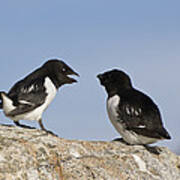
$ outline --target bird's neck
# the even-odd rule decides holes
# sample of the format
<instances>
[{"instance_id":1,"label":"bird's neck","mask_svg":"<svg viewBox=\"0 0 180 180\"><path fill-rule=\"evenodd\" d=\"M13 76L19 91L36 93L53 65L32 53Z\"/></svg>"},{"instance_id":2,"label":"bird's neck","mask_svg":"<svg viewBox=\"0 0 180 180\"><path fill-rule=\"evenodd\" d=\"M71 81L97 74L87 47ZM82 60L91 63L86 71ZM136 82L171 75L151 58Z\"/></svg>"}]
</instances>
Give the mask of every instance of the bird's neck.
<instances>
[{"instance_id":1,"label":"bird's neck","mask_svg":"<svg viewBox=\"0 0 180 180\"><path fill-rule=\"evenodd\" d=\"M57 89L61 87L63 84L59 82L57 78L53 76L49 75L50 78L53 83Z\"/></svg>"},{"instance_id":2,"label":"bird's neck","mask_svg":"<svg viewBox=\"0 0 180 180\"><path fill-rule=\"evenodd\" d=\"M126 91L130 89L131 88L121 88L113 87L115 88L111 87L110 88L106 88L107 94L108 92L108 97L111 97L117 94L121 95L122 94Z\"/></svg>"}]
</instances>

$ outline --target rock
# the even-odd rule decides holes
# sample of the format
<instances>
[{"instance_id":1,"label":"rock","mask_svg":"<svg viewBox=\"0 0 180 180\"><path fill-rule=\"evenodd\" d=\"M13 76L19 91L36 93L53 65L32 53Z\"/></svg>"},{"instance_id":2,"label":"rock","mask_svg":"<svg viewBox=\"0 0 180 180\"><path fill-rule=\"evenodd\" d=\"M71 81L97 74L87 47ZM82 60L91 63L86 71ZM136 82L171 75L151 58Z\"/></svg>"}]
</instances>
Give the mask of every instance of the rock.
<instances>
[{"instance_id":1,"label":"rock","mask_svg":"<svg viewBox=\"0 0 180 180\"><path fill-rule=\"evenodd\" d=\"M68 140L60 138L36 129L23 129L18 127L0 126L0 180L89 180L93 179L102 180L180 180L180 157L171 152L167 148L161 147L158 148L158 154L150 150L157 149L157 148L152 148L148 149L140 145L130 146L122 142L93 142L73 140Z\"/></svg>"}]
</instances>

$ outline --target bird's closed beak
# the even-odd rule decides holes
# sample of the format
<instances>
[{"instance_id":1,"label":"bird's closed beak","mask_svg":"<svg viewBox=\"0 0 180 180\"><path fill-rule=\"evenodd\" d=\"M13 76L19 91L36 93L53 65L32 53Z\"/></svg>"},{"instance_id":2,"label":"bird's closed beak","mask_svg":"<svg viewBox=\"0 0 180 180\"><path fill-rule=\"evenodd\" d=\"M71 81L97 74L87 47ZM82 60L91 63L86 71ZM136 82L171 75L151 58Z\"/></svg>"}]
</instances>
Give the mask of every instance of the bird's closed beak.
<instances>
[{"instance_id":1,"label":"bird's closed beak","mask_svg":"<svg viewBox=\"0 0 180 180\"><path fill-rule=\"evenodd\" d=\"M99 80L101 85L104 85L104 79L105 81L104 74L98 74L97 77Z\"/></svg>"},{"instance_id":2,"label":"bird's closed beak","mask_svg":"<svg viewBox=\"0 0 180 180\"><path fill-rule=\"evenodd\" d=\"M102 74L98 74L97 77L100 81L102 78Z\"/></svg>"}]
</instances>

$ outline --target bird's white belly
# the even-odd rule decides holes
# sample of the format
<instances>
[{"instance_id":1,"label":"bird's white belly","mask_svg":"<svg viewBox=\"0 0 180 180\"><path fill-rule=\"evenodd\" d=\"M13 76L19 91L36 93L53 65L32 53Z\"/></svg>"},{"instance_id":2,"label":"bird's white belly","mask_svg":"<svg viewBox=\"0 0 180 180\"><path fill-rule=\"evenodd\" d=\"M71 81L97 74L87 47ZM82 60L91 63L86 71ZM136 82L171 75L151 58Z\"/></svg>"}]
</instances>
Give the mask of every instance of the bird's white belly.
<instances>
[{"instance_id":1,"label":"bird's white belly","mask_svg":"<svg viewBox=\"0 0 180 180\"><path fill-rule=\"evenodd\" d=\"M46 104L46 107L44 103L43 105L42 105L35 109L29 112L19 115L11 117L10 118L15 121L24 120L36 120L36 121L40 120L44 111L48 106Z\"/></svg>"},{"instance_id":2,"label":"bird's white belly","mask_svg":"<svg viewBox=\"0 0 180 180\"><path fill-rule=\"evenodd\" d=\"M111 122L115 128L121 135L123 137L125 133L125 128L124 130L123 124L119 123L118 120L119 122L118 116L117 109L120 102L120 97L118 95L114 95L114 96L108 99L107 104L107 110L109 118Z\"/></svg>"},{"instance_id":3,"label":"bird's white belly","mask_svg":"<svg viewBox=\"0 0 180 180\"><path fill-rule=\"evenodd\" d=\"M136 133L135 132L126 130L123 124L122 122L121 124L121 120L117 112L117 109L120 102L120 97L118 95L114 95L114 96L108 99L107 104L107 110L109 118L111 122L115 128L120 134L125 141L130 144L150 144L155 142L159 140L158 139L146 137L141 135L139 135Z\"/></svg>"},{"instance_id":4,"label":"bird's white belly","mask_svg":"<svg viewBox=\"0 0 180 180\"><path fill-rule=\"evenodd\" d=\"M42 104L40 107L36 108L36 109L26 113L19 115L11 117L10 118L15 121L24 120L34 120L38 121L40 118L41 120L42 114L45 108L44 109Z\"/></svg>"}]
</instances>

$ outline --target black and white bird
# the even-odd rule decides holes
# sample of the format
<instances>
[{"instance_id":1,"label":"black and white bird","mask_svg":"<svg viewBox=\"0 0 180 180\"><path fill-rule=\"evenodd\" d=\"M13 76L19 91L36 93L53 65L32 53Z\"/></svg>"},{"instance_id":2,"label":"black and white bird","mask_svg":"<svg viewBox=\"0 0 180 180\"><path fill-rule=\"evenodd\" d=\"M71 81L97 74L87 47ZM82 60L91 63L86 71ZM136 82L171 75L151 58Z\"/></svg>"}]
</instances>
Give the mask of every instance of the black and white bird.
<instances>
[{"instance_id":1,"label":"black and white bird","mask_svg":"<svg viewBox=\"0 0 180 180\"><path fill-rule=\"evenodd\" d=\"M108 71L104 73L97 76L100 81L101 85L105 87L108 95L107 104L107 110L109 118L112 123L117 131L119 132L123 139L125 141L129 144L139 144L144 145L149 144L165 139L171 139L170 135L163 126L161 118L160 112L156 104L152 101L150 97L139 91L133 88L131 81L128 75L122 71L114 69L115 70Z\"/></svg>"},{"instance_id":2,"label":"black and white bird","mask_svg":"<svg viewBox=\"0 0 180 180\"><path fill-rule=\"evenodd\" d=\"M23 79L19 81L12 87L8 93L0 92L1 103L0 104L0 108L3 109L5 115L14 121L17 126L25 127L29 127L28 126L20 124L18 120L34 120L38 121L40 126L42 130L46 130L42 122L42 115L43 113L54 98L57 92L58 88L65 84L69 84L73 83L77 81L68 75L74 75L79 76L78 74L62 61L55 59L53 59L46 62L39 68L31 73Z\"/></svg>"}]
</instances>

